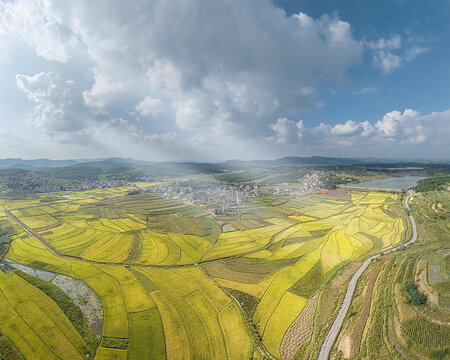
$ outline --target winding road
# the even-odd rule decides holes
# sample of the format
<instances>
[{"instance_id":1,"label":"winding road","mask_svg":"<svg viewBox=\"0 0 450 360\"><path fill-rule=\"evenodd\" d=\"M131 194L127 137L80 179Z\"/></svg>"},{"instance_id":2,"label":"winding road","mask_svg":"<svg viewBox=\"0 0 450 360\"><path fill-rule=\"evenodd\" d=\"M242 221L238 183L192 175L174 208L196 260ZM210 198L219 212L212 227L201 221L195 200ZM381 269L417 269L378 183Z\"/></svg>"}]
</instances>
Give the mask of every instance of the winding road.
<instances>
[{"instance_id":1,"label":"winding road","mask_svg":"<svg viewBox=\"0 0 450 360\"><path fill-rule=\"evenodd\" d=\"M343 303L342 304L337 316L332 325L322 345L317 360L327 360L330 352L341 329L345 317L350 307L353 295L360 277L367 268L372 260L380 256L396 250L403 246L406 246L413 243L417 240L417 229L415 219L414 219L410 210L408 202L413 193L410 190L409 194L405 200L405 205L409 213L409 217L412 225L412 236L410 240L405 243L392 248L381 253L373 256L365 260L352 277L347 288Z\"/></svg>"}]
</instances>

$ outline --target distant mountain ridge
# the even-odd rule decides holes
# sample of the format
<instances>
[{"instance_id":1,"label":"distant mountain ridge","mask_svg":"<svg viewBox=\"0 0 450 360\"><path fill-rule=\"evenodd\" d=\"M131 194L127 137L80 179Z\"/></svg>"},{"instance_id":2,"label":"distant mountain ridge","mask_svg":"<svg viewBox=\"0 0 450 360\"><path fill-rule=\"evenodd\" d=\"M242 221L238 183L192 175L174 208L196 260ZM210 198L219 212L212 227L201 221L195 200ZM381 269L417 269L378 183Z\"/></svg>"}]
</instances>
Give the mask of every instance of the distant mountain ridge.
<instances>
[{"instance_id":1,"label":"distant mountain ridge","mask_svg":"<svg viewBox=\"0 0 450 360\"><path fill-rule=\"evenodd\" d=\"M130 158L111 157L113 158L80 159L61 160L41 159L34 159L26 160L19 158L12 158L0 159L0 169L12 169L35 170L45 168L50 168L63 167L81 164L95 163L99 162L124 163L139 165L150 165L155 163L153 162L137 160Z\"/></svg>"},{"instance_id":2,"label":"distant mountain ridge","mask_svg":"<svg viewBox=\"0 0 450 360\"><path fill-rule=\"evenodd\" d=\"M237 159L229 160L219 163L212 163L189 161L173 161L157 162L138 160L131 158L112 157L108 158L82 159L59 160L43 159L34 159L26 160L19 158L12 158L0 159L0 170L13 169L20 169L34 171L38 171L47 168L59 168L84 165L88 167L95 167L96 164L102 167L108 164L140 166L153 166L161 169L175 166L185 168L195 168L200 170L206 168L214 168L218 170L235 170L269 166L290 165L334 165L395 164L410 164L433 163L450 163L447 161L434 161L379 158L371 158L325 157L319 156L303 157L288 156L274 160L239 160Z\"/></svg>"}]
</instances>

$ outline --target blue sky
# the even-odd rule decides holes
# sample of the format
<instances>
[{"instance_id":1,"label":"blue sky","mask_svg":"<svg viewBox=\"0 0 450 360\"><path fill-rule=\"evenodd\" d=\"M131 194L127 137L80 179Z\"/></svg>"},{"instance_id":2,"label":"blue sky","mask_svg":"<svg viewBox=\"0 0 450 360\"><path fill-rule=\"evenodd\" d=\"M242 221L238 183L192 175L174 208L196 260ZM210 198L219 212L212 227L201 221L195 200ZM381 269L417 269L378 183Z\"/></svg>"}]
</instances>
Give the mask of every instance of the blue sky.
<instances>
[{"instance_id":1,"label":"blue sky","mask_svg":"<svg viewBox=\"0 0 450 360\"><path fill-rule=\"evenodd\" d=\"M301 10L314 17L319 17L324 13L337 13L342 20L347 21L352 25L352 31L356 39L365 39L369 41L398 34L404 39L415 37L421 40L416 44L429 49L412 61L403 63L401 67L388 74L381 74L378 69L367 65L373 61L372 54L368 52L364 55L364 61L358 66L350 70L352 78L346 90L335 95L325 94L324 101L328 105L319 109L315 108L308 118L312 120L326 119L332 123L341 121L363 119L374 121L378 119L391 109L399 109L412 108L424 113L447 110L449 106L450 90L450 67L447 62L450 57L450 1L398 0L394 1L386 1L336 0L332 1L316 0L283 0L275 2L290 15ZM352 96L360 88L373 88L378 89L368 96Z\"/></svg>"},{"instance_id":2,"label":"blue sky","mask_svg":"<svg viewBox=\"0 0 450 360\"><path fill-rule=\"evenodd\" d=\"M0 153L2 157L84 158L89 157L120 156L151 160L181 160L218 161L232 158L249 159L275 158L287 155L357 156L448 159L450 131L450 1L289 0L235 0L159 0L128 3L110 0L66 2L53 0L0 1Z\"/></svg>"}]
</instances>

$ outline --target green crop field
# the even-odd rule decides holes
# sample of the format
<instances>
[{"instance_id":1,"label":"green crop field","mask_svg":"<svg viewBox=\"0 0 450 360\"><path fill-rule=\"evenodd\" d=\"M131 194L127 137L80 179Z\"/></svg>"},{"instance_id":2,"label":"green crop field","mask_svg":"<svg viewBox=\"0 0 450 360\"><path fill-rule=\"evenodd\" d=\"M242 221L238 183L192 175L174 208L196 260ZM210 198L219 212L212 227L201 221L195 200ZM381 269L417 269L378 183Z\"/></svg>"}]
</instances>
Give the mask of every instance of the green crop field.
<instances>
[{"instance_id":1,"label":"green crop field","mask_svg":"<svg viewBox=\"0 0 450 360\"><path fill-rule=\"evenodd\" d=\"M238 218L230 220L228 227L204 209L149 194L129 194L130 186L109 189L65 192L66 199L49 200L44 193L29 200L2 200L3 209L11 209L12 219L2 212L0 219L8 228L12 241L7 258L31 268L69 276L82 281L90 287L98 297L103 309L103 324L95 355L96 359L211 359L241 359L260 358L269 354L277 359L281 358L281 345L287 348L291 346L285 335L298 318L309 335L317 307L312 306L300 317L309 299L313 298L315 303L324 284L345 264L361 262L364 256L405 240L409 223L398 193L352 190L338 194L312 193L281 198L264 196L243 205ZM49 357L80 358L90 351L79 333L52 300L12 272L7 274L0 273L0 302L5 306L0 321L0 333L26 358ZM251 312L245 310L247 296L254 300ZM308 340L302 330L302 341L304 345ZM19 225L29 230L27 234Z\"/></svg>"}]
</instances>

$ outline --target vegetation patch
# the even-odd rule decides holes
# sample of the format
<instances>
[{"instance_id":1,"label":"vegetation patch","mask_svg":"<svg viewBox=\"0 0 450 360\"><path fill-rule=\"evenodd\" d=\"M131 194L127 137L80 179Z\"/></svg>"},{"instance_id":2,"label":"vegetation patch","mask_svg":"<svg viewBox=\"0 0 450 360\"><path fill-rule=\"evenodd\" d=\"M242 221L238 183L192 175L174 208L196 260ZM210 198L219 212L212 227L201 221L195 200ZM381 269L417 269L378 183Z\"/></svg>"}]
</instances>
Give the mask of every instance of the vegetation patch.
<instances>
[{"instance_id":1,"label":"vegetation patch","mask_svg":"<svg viewBox=\"0 0 450 360\"><path fill-rule=\"evenodd\" d=\"M251 295L238 290L227 288L226 287L226 291L231 295L238 301L242 308L245 314L247 315L248 319L251 319L256 308L258 306L259 300L258 298Z\"/></svg>"},{"instance_id":2,"label":"vegetation patch","mask_svg":"<svg viewBox=\"0 0 450 360\"><path fill-rule=\"evenodd\" d=\"M0 237L0 244L10 244L12 240L11 239L11 238L5 235L1 236Z\"/></svg>"},{"instance_id":3,"label":"vegetation patch","mask_svg":"<svg viewBox=\"0 0 450 360\"><path fill-rule=\"evenodd\" d=\"M410 339L417 345L429 349L436 349L450 347L450 327L444 325L431 322L423 318L415 318L410 320L409 320L402 324L402 330L406 335Z\"/></svg>"},{"instance_id":4,"label":"vegetation patch","mask_svg":"<svg viewBox=\"0 0 450 360\"><path fill-rule=\"evenodd\" d=\"M433 359L439 360L446 359L449 357L450 353L450 347L448 347L443 349L433 350L431 352L431 359L435 360Z\"/></svg>"},{"instance_id":5,"label":"vegetation patch","mask_svg":"<svg viewBox=\"0 0 450 360\"><path fill-rule=\"evenodd\" d=\"M444 176L440 177L434 177L425 179L418 181L418 185L413 189L418 192L423 192L436 191L444 190L444 187L446 183L450 183L450 176Z\"/></svg>"},{"instance_id":6,"label":"vegetation patch","mask_svg":"<svg viewBox=\"0 0 450 360\"><path fill-rule=\"evenodd\" d=\"M302 296L308 298L320 287L323 281L323 272L320 260L309 272L292 286L289 291L297 295Z\"/></svg>"},{"instance_id":7,"label":"vegetation patch","mask_svg":"<svg viewBox=\"0 0 450 360\"><path fill-rule=\"evenodd\" d=\"M120 349L126 349L128 348L129 340L128 338L124 338L106 337L102 337L102 341L101 343L102 347Z\"/></svg>"},{"instance_id":8,"label":"vegetation patch","mask_svg":"<svg viewBox=\"0 0 450 360\"><path fill-rule=\"evenodd\" d=\"M421 305L425 303L427 299L425 295L420 292L417 288L415 284L412 280L407 280L404 285L404 289L406 292L409 303L415 306Z\"/></svg>"},{"instance_id":9,"label":"vegetation patch","mask_svg":"<svg viewBox=\"0 0 450 360\"><path fill-rule=\"evenodd\" d=\"M20 353L11 343L8 339L0 334L0 359L11 360L22 360L24 359L22 355Z\"/></svg>"}]
</instances>

